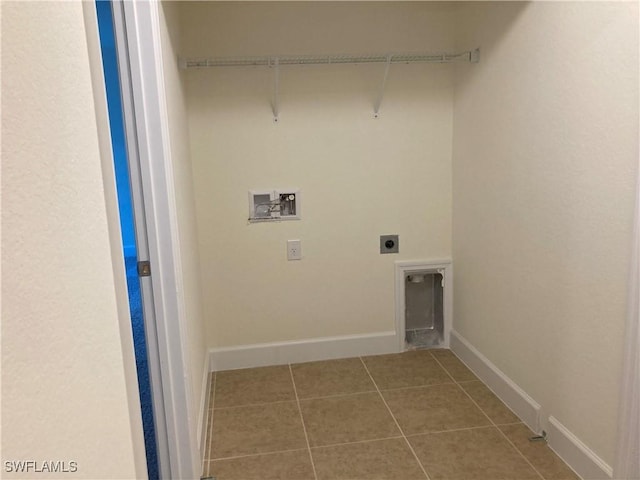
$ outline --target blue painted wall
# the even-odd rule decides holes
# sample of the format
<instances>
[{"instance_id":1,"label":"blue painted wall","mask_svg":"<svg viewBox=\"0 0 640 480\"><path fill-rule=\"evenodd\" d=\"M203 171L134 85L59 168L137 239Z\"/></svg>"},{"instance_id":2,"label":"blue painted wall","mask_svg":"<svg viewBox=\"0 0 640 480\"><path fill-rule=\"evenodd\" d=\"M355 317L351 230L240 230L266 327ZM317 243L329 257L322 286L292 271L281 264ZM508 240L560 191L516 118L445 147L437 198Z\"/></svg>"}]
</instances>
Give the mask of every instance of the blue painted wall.
<instances>
[{"instance_id":1,"label":"blue painted wall","mask_svg":"<svg viewBox=\"0 0 640 480\"><path fill-rule=\"evenodd\" d=\"M113 153L115 162L116 182L126 269L128 290L140 400L149 480L159 480L159 474L150 382L148 366L140 284L137 272L137 263L133 215L123 122L123 118L111 8L111 2L107 0L96 1L106 88Z\"/></svg>"},{"instance_id":2,"label":"blue painted wall","mask_svg":"<svg viewBox=\"0 0 640 480\"><path fill-rule=\"evenodd\" d=\"M120 210L123 245L126 257L135 255L135 241L133 211L130 197L129 178L125 145L125 138L122 115L109 115L116 176L118 199ZM104 65L114 67L104 69L105 80L107 91L107 96L110 112L122 112L114 35L112 28L100 28L100 36ZM96 1L100 22L105 22L104 25L112 25L110 1Z\"/></svg>"}]
</instances>

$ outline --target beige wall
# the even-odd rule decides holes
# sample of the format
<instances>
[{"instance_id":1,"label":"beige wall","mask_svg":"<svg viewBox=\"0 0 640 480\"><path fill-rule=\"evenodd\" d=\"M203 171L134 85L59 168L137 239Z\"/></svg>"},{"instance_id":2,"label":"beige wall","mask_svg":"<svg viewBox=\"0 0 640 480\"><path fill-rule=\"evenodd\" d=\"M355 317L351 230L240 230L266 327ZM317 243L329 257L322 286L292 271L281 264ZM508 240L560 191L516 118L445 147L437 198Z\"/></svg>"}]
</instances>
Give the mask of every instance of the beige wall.
<instances>
[{"instance_id":1,"label":"beige wall","mask_svg":"<svg viewBox=\"0 0 640 480\"><path fill-rule=\"evenodd\" d=\"M393 65L388 79L379 119L373 119L373 104L382 80L383 66L282 67L280 83L280 123L273 123L270 106L272 71L262 68L187 70L187 96L199 238L201 274L208 347L216 347L394 330L393 260L449 257L451 252L451 157L453 68L449 65ZM453 45L453 9L445 5L404 4L219 4L202 2L183 6L183 56L216 56L291 53L363 53L394 51L449 50ZM247 225L249 189L298 187L301 191L302 221ZM379 255L379 234L400 234L400 255ZM302 239L302 261L286 261L286 239Z\"/></svg>"},{"instance_id":2,"label":"beige wall","mask_svg":"<svg viewBox=\"0 0 640 480\"><path fill-rule=\"evenodd\" d=\"M543 421L552 414L609 464L613 462L632 221L634 187L638 156L638 3L607 2L499 3L472 5L461 14L459 47L481 46L481 64L459 67L455 95L453 165L453 244L456 274L454 328L542 405Z\"/></svg>"},{"instance_id":3,"label":"beige wall","mask_svg":"<svg viewBox=\"0 0 640 480\"><path fill-rule=\"evenodd\" d=\"M176 206L178 212L177 225L180 249L180 272L183 289L179 294L180 307L184 316L188 338L188 353L190 382L192 391L192 431L201 433L198 415L201 415L203 396L208 368L201 301L200 276L198 262L197 235L191 161L190 157L185 96L182 78L176 61L180 38L179 12L174 2L164 2L160 11L160 22L162 39L163 69L166 93L170 141L170 149Z\"/></svg>"},{"instance_id":4,"label":"beige wall","mask_svg":"<svg viewBox=\"0 0 640 480\"><path fill-rule=\"evenodd\" d=\"M98 77L92 88L92 73L101 76L94 9L89 3L86 32L81 2L2 2L2 421L2 466L4 478L34 478L34 471L22 475L6 473L6 461L34 460L41 469L44 461L77 462L77 473L36 474L40 478L140 478L145 476L144 451L122 252L120 245L113 166L107 137L98 137L96 121L107 131L104 81Z\"/></svg>"}]
</instances>

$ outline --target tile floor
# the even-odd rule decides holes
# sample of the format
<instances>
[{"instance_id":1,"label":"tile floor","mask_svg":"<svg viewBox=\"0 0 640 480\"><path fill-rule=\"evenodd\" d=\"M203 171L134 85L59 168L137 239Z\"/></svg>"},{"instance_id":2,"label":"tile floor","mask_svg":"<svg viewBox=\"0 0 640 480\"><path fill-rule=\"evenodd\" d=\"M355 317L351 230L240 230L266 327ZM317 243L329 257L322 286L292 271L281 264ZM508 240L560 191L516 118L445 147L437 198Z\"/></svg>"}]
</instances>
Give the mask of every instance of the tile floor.
<instances>
[{"instance_id":1,"label":"tile floor","mask_svg":"<svg viewBox=\"0 0 640 480\"><path fill-rule=\"evenodd\" d=\"M219 480L283 479L300 480L358 479L439 480L566 480L579 478L543 443L527 441L531 431L475 377L450 350L423 350L395 354L218 372L212 373L204 474Z\"/></svg>"}]
</instances>

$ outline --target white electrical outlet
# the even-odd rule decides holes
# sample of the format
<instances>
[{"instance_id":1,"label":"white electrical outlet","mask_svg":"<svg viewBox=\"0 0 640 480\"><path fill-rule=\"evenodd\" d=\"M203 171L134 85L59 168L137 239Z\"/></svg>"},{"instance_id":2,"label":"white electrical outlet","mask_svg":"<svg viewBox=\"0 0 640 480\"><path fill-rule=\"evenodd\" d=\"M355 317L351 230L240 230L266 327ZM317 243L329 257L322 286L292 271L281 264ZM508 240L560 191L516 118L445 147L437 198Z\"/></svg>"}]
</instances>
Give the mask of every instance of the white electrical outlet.
<instances>
[{"instance_id":1,"label":"white electrical outlet","mask_svg":"<svg viewBox=\"0 0 640 480\"><path fill-rule=\"evenodd\" d=\"M301 251L301 240L287 240L287 260L301 260L302 256Z\"/></svg>"}]
</instances>

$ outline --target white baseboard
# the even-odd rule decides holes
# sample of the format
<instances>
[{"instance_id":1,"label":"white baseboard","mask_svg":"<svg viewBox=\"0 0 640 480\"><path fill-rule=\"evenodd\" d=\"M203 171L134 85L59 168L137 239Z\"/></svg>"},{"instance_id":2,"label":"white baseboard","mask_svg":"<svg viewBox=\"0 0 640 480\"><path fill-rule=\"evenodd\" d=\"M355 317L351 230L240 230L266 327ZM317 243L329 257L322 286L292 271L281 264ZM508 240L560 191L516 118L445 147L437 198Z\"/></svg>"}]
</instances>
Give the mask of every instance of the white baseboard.
<instances>
[{"instance_id":1,"label":"white baseboard","mask_svg":"<svg viewBox=\"0 0 640 480\"><path fill-rule=\"evenodd\" d=\"M205 355L205 360L203 368L202 389L200 403L200 409L198 419L198 426L197 437L201 460L203 460L205 454L206 430L208 419L209 404L210 398L209 392L210 388L210 378L209 363L210 365L209 354Z\"/></svg>"},{"instance_id":2,"label":"white baseboard","mask_svg":"<svg viewBox=\"0 0 640 480\"><path fill-rule=\"evenodd\" d=\"M450 348L514 413L534 432L540 433L540 412L541 406L505 374L475 348L467 340L453 329L450 335Z\"/></svg>"},{"instance_id":3,"label":"white baseboard","mask_svg":"<svg viewBox=\"0 0 640 480\"><path fill-rule=\"evenodd\" d=\"M328 337L286 342L258 344L209 349L210 371L216 371L304 362L369 355L392 353L398 353L398 342L396 332L392 331L370 334Z\"/></svg>"},{"instance_id":4,"label":"white baseboard","mask_svg":"<svg viewBox=\"0 0 640 480\"><path fill-rule=\"evenodd\" d=\"M550 416L548 420L547 433L548 444L552 450L570 466L579 476L585 480L596 480L611 479L613 475L613 469L599 457L577 437L563 425L554 417Z\"/></svg>"},{"instance_id":5,"label":"white baseboard","mask_svg":"<svg viewBox=\"0 0 640 480\"><path fill-rule=\"evenodd\" d=\"M540 418L541 406L458 333L452 329L450 340L450 348L517 416L535 432L541 433ZM551 449L584 480L603 480L612 478L612 468L600 458L577 437L555 418L551 415L545 423L548 444Z\"/></svg>"}]
</instances>

